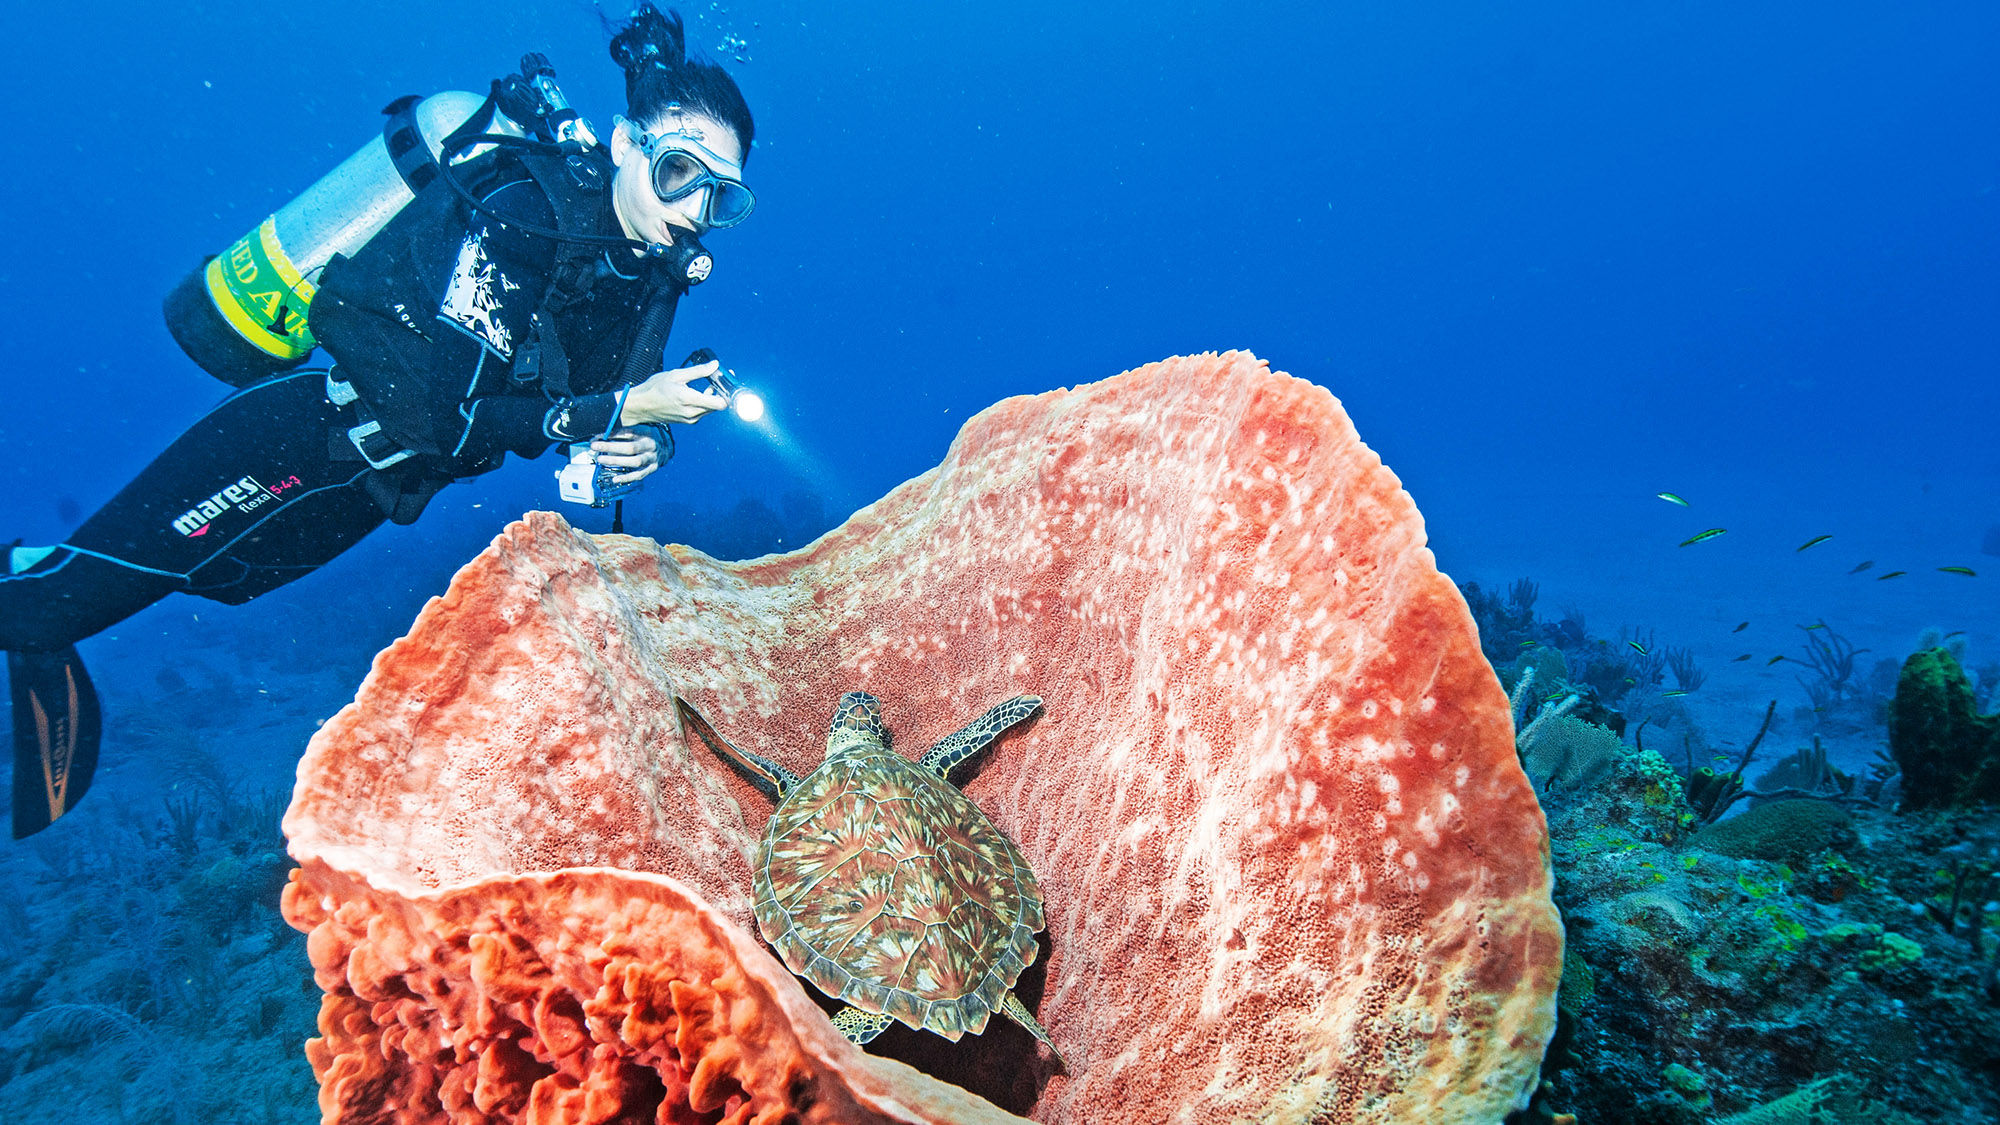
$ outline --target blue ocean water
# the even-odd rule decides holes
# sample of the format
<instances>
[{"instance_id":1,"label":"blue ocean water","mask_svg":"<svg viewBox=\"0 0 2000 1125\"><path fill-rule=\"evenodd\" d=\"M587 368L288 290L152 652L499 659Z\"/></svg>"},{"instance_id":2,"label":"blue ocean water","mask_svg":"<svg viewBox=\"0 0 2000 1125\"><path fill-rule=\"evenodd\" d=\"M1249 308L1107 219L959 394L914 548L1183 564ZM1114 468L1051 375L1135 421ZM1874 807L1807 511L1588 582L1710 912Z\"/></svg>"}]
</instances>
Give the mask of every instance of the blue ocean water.
<instances>
[{"instance_id":1,"label":"blue ocean water","mask_svg":"<svg viewBox=\"0 0 2000 1125\"><path fill-rule=\"evenodd\" d=\"M758 118L754 219L710 238L717 272L684 306L669 355L711 345L770 400L779 439L719 417L679 431L679 456L626 510L630 530L733 552L795 546L939 459L962 420L1000 397L1090 381L1172 354L1240 347L1333 390L1424 511L1444 570L1491 587L1528 575L1602 629L1649 628L1705 660L1704 719L1719 729L1753 726L1766 698L1803 703L1792 673L1762 657L1800 649L1799 626L1823 619L1879 658L1907 654L1926 627L1963 631L1968 665L2000 661L2000 8L1987 4L1409 3L835 5L738 0L686 9L701 43L730 62ZM597 8L584 4L142 5L9 5L0 17L15 105L0 202L10 232L0 258L1 538L56 542L223 393L167 337L158 302L173 284L378 132L380 107L402 93L481 88L530 49L549 54L571 99L602 124L623 107ZM512 517L556 502L548 458L450 488L416 527L385 529L325 571L242 609L174 598L83 645L111 714L98 793L35 844L5 848L12 935L72 908L73 880L126 863L131 832L162 831L161 794L214 766L245 793L284 783L313 724L350 697L370 658ZM0 1026L51 1004L112 1004L114 989L42 969L0 987ZM61 1112L43 1068L10 1082L21 1122ZM260 1015L295 1087L304 1073L284 1011ZM278 1100L241 1120L309 1120L312 1106ZM240 919L217 931L229 942L270 942Z\"/></svg>"}]
</instances>

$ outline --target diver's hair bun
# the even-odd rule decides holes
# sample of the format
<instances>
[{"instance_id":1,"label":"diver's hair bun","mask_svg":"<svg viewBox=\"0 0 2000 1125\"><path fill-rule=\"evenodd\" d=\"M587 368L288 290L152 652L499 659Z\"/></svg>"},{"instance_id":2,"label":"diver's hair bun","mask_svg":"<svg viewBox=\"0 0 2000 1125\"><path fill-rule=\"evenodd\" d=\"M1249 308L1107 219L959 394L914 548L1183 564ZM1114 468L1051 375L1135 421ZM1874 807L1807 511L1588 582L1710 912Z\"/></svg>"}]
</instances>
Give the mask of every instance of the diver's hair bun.
<instances>
[{"instance_id":1,"label":"diver's hair bun","mask_svg":"<svg viewBox=\"0 0 2000 1125\"><path fill-rule=\"evenodd\" d=\"M642 3L610 42L610 56L626 73L627 116L642 127L660 121L664 114L675 111L696 112L712 117L734 131L746 158L754 141L754 122L748 106L733 78L718 64L688 49L685 24L679 13L671 10L663 13L648 0Z\"/></svg>"},{"instance_id":2,"label":"diver's hair bun","mask_svg":"<svg viewBox=\"0 0 2000 1125\"><path fill-rule=\"evenodd\" d=\"M648 70L678 70L686 61L685 23L677 10L662 14L651 2L643 2L634 12L627 26L614 37L610 45L610 55L626 74L628 89Z\"/></svg>"}]
</instances>

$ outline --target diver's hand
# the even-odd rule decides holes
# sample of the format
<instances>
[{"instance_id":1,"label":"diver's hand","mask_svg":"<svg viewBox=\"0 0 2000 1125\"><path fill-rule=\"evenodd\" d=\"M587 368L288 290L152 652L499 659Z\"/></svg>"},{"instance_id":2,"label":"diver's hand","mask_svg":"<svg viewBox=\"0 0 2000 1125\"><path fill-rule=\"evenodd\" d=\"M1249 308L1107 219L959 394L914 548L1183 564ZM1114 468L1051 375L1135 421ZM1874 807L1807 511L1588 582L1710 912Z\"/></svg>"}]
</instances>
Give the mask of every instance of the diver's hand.
<instances>
[{"instance_id":1,"label":"diver's hand","mask_svg":"<svg viewBox=\"0 0 2000 1125\"><path fill-rule=\"evenodd\" d=\"M692 423L707 414L726 407L729 401L721 395L692 388L689 382L711 376L719 366L719 360L694 366L658 372L633 388L627 397L619 421L621 425L630 426L648 423Z\"/></svg>"},{"instance_id":2,"label":"diver's hand","mask_svg":"<svg viewBox=\"0 0 2000 1125\"><path fill-rule=\"evenodd\" d=\"M660 467L659 446L653 435L624 427L611 433L608 437L594 440L590 443L598 465L620 471L612 477L613 483L621 485L643 480Z\"/></svg>"}]
</instances>

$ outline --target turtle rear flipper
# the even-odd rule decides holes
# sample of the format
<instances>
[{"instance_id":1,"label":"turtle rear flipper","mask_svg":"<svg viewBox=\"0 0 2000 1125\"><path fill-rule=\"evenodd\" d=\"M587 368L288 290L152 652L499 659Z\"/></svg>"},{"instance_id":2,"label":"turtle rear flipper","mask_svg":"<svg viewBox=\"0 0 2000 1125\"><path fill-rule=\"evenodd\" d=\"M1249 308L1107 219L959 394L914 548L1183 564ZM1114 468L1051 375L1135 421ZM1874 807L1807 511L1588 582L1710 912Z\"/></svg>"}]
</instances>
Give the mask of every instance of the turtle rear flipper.
<instances>
[{"instance_id":1,"label":"turtle rear flipper","mask_svg":"<svg viewBox=\"0 0 2000 1125\"><path fill-rule=\"evenodd\" d=\"M947 780L952 770L989 744L1006 730L1031 716L1043 703L1040 696L1020 695L993 706L978 718L941 740L924 755L920 762L922 767Z\"/></svg>"},{"instance_id":2,"label":"turtle rear flipper","mask_svg":"<svg viewBox=\"0 0 2000 1125\"><path fill-rule=\"evenodd\" d=\"M894 1022L894 1018L884 1013L871 1013L850 1005L844 1007L831 1018L834 1026L844 1037L857 1044L865 1044L876 1038Z\"/></svg>"},{"instance_id":3,"label":"turtle rear flipper","mask_svg":"<svg viewBox=\"0 0 2000 1125\"><path fill-rule=\"evenodd\" d=\"M1004 996L1000 1011L1006 1017L1025 1029L1048 1048L1058 1067L1066 1072L1067 1064L1063 1057L1034 1015L1013 992L1009 991Z\"/></svg>"},{"instance_id":4,"label":"turtle rear flipper","mask_svg":"<svg viewBox=\"0 0 2000 1125\"><path fill-rule=\"evenodd\" d=\"M675 696L675 705L684 725L691 728L712 751L736 767L746 780L773 801L778 801L800 782L800 777L774 761L739 748L718 734L695 707L679 696Z\"/></svg>"}]
</instances>

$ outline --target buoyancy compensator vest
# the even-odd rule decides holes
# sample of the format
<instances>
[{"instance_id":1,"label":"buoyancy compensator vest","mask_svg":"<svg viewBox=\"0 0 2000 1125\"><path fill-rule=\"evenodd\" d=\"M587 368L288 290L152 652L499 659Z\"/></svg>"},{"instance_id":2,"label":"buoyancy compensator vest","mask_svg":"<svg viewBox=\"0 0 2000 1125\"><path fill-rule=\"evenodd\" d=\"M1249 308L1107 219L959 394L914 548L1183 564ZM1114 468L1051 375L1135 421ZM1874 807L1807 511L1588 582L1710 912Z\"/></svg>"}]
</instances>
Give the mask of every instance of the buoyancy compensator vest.
<instances>
[{"instance_id":1,"label":"buoyancy compensator vest","mask_svg":"<svg viewBox=\"0 0 2000 1125\"><path fill-rule=\"evenodd\" d=\"M523 58L521 74L496 80L488 96L459 91L399 99L387 107L384 132L220 254L192 271L168 294L163 307L169 330L182 349L206 371L235 386L246 386L299 365L316 347L307 319L319 274L336 255L351 255L378 233L442 172L462 196L467 194L448 169L512 142L533 149L564 145L577 150L596 146L596 137L563 97L545 57L533 53ZM557 231L537 232L569 241Z\"/></svg>"}]
</instances>

